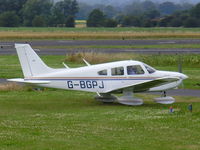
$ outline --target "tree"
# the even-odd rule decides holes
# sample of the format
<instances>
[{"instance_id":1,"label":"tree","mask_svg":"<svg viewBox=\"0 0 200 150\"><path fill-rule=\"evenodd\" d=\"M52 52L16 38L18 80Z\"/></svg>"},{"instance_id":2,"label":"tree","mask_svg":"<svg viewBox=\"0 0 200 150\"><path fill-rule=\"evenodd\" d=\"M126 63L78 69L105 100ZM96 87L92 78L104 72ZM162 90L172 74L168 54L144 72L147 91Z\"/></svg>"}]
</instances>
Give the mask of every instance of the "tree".
<instances>
[{"instance_id":1,"label":"tree","mask_svg":"<svg viewBox=\"0 0 200 150\"><path fill-rule=\"evenodd\" d=\"M103 12L106 16L108 18L112 18L117 14L117 10L112 6L108 5L109 6L104 7L102 11L103 11Z\"/></svg>"},{"instance_id":2,"label":"tree","mask_svg":"<svg viewBox=\"0 0 200 150\"><path fill-rule=\"evenodd\" d=\"M200 19L200 4L199 2L196 6L191 9L191 15L192 17L196 17L196 18Z\"/></svg>"},{"instance_id":3,"label":"tree","mask_svg":"<svg viewBox=\"0 0 200 150\"><path fill-rule=\"evenodd\" d=\"M15 12L15 15L17 15L20 23L22 24L23 20L22 13L21 9L22 11L23 6L26 2L28 0L0 0L0 14L6 12Z\"/></svg>"},{"instance_id":4,"label":"tree","mask_svg":"<svg viewBox=\"0 0 200 150\"><path fill-rule=\"evenodd\" d=\"M52 12L52 17L51 22L54 23L54 26L61 24L65 24L68 28L68 26L70 27L74 27L75 25L75 16L78 11L78 5L76 0L63 0L65 1L60 1L56 3L53 7ZM73 22L70 22L71 21Z\"/></svg>"},{"instance_id":5,"label":"tree","mask_svg":"<svg viewBox=\"0 0 200 150\"><path fill-rule=\"evenodd\" d=\"M151 1L149 0L147 0L141 3L142 7L143 10L146 11L156 10L156 8L155 4Z\"/></svg>"},{"instance_id":6,"label":"tree","mask_svg":"<svg viewBox=\"0 0 200 150\"><path fill-rule=\"evenodd\" d=\"M165 17L160 19L159 23L158 21L158 26L163 27L168 27L169 25L169 24L173 18L172 16L167 16Z\"/></svg>"},{"instance_id":7,"label":"tree","mask_svg":"<svg viewBox=\"0 0 200 150\"><path fill-rule=\"evenodd\" d=\"M19 26L20 19L19 18L15 13L16 12L12 12L8 11L9 12L5 12L0 15L0 26L3 27L15 27Z\"/></svg>"},{"instance_id":8,"label":"tree","mask_svg":"<svg viewBox=\"0 0 200 150\"><path fill-rule=\"evenodd\" d=\"M116 20L112 19L106 19L104 23L104 27L117 27L118 24Z\"/></svg>"},{"instance_id":9,"label":"tree","mask_svg":"<svg viewBox=\"0 0 200 150\"><path fill-rule=\"evenodd\" d=\"M64 12L63 8L64 10L63 6L64 8L63 3L62 1L60 2L58 2L53 6L52 11L51 22L51 26L57 26L63 24L65 24L65 17Z\"/></svg>"},{"instance_id":10,"label":"tree","mask_svg":"<svg viewBox=\"0 0 200 150\"><path fill-rule=\"evenodd\" d=\"M172 27L181 27L183 25L183 21L178 17L176 18L175 16L168 25Z\"/></svg>"},{"instance_id":11,"label":"tree","mask_svg":"<svg viewBox=\"0 0 200 150\"><path fill-rule=\"evenodd\" d=\"M165 2L159 5L159 9L162 15L169 15L175 12L176 11L182 9L178 7L178 6L171 2Z\"/></svg>"},{"instance_id":12,"label":"tree","mask_svg":"<svg viewBox=\"0 0 200 150\"><path fill-rule=\"evenodd\" d=\"M79 10L77 14L75 15L78 17L75 17L79 20L86 20L89 14L93 9L93 7L88 4L84 3L80 3L79 1Z\"/></svg>"},{"instance_id":13,"label":"tree","mask_svg":"<svg viewBox=\"0 0 200 150\"><path fill-rule=\"evenodd\" d=\"M200 25L199 19L198 21L196 18L189 17L191 18L186 19L184 23L184 27L199 27Z\"/></svg>"},{"instance_id":14,"label":"tree","mask_svg":"<svg viewBox=\"0 0 200 150\"><path fill-rule=\"evenodd\" d=\"M37 27L44 27L45 25L45 20L44 22L45 18L44 20L43 16L35 16L32 22L32 26Z\"/></svg>"},{"instance_id":15,"label":"tree","mask_svg":"<svg viewBox=\"0 0 200 150\"><path fill-rule=\"evenodd\" d=\"M75 0L71 1L71 2L69 15L75 17L75 16L79 9L78 4L76 0Z\"/></svg>"},{"instance_id":16,"label":"tree","mask_svg":"<svg viewBox=\"0 0 200 150\"><path fill-rule=\"evenodd\" d=\"M139 17L135 16L126 16L123 18L122 25L124 27L132 26L136 27L140 27L141 25L141 19Z\"/></svg>"},{"instance_id":17,"label":"tree","mask_svg":"<svg viewBox=\"0 0 200 150\"><path fill-rule=\"evenodd\" d=\"M48 23L51 13L51 9L53 5L52 1L50 0L28 0L25 4L23 10L24 21L24 25L28 26L32 26L33 19L37 16L42 16L44 19L45 24L49 25L48 24Z\"/></svg>"},{"instance_id":18,"label":"tree","mask_svg":"<svg viewBox=\"0 0 200 150\"><path fill-rule=\"evenodd\" d=\"M156 27L157 25L157 20L155 20L145 19L144 21L143 19L141 26L144 27Z\"/></svg>"},{"instance_id":19,"label":"tree","mask_svg":"<svg viewBox=\"0 0 200 150\"><path fill-rule=\"evenodd\" d=\"M2 13L8 11L13 11L17 13L17 15L19 15L21 10L22 9L24 4L25 4L27 0L0 0L0 13Z\"/></svg>"},{"instance_id":20,"label":"tree","mask_svg":"<svg viewBox=\"0 0 200 150\"><path fill-rule=\"evenodd\" d=\"M140 16L144 11L142 7L140 2L136 1L134 1L131 5L127 5L124 9L124 12L128 15Z\"/></svg>"},{"instance_id":21,"label":"tree","mask_svg":"<svg viewBox=\"0 0 200 150\"><path fill-rule=\"evenodd\" d=\"M88 19L87 20L87 26L90 27L103 27L104 25L105 20L106 18L102 11L98 9L94 9L89 15Z\"/></svg>"},{"instance_id":22,"label":"tree","mask_svg":"<svg viewBox=\"0 0 200 150\"><path fill-rule=\"evenodd\" d=\"M144 13L144 17L148 19L152 19L160 17L160 12L156 10L149 10L151 11L147 11Z\"/></svg>"},{"instance_id":23,"label":"tree","mask_svg":"<svg viewBox=\"0 0 200 150\"><path fill-rule=\"evenodd\" d=\"M67 27L75 27L75 21L73 16L68 16L66 20L65 25Z\"/></svg>"}]
</instances>

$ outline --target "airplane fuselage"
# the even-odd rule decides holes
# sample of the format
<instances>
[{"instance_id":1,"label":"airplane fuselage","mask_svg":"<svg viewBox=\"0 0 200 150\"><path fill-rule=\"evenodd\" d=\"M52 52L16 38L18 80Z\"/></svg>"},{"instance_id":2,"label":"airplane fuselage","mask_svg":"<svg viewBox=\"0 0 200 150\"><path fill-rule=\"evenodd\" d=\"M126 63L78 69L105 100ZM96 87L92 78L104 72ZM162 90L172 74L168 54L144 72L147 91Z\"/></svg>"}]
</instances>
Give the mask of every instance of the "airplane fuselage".
<instances>
[{"instance_id":1,"label":"airplane fuselage","mask_svg":"<svg viewBox=\"0 0 200 150\"><path fill-rule=\"evenodd\" d=\"M185 75L175 72L157 71L156 69L153 73L149 73L144 64L140 62L131 60L129 61L121 61L109 63L101 64L70 69L59 69L57 72L45 74L39 76L29 77L24 79L28 81L36 80L45 81L49 81L49 84L38 84L39 86L71 90L75 90L86 91L90 92L107 93L119 89L125 88L130 86L134 84L139 84L145 81L149 81L157 79L164 77L178 77L182 76L185 79ZM181 84L182 80L180 80L152 88L144 90L147 91L164 91L168 89L174 88ZM127 66L134 66L132 65L140 66L143 71L142 74L137 74L129 75L127 71ZM123 68L123 75L113 75L112 68L119 68L119 67ZM98 73L106 69L107 74L102 75ZM132 90L135 92L141 92L145 89L139 90Z\"/></svg>"}]
</instances>

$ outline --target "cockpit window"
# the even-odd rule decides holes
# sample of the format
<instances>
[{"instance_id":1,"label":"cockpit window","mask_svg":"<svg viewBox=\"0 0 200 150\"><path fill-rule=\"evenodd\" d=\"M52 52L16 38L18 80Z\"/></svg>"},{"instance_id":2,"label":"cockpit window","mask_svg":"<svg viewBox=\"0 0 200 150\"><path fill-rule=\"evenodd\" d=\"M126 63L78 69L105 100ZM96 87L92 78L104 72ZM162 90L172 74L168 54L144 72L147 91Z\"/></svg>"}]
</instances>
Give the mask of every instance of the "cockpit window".
<instances>
[{"instance_id":1,"label":"cockpit window","mask_svg":"<svg viewBox=\"0 0 200 150\"><path fill-rule=\"evenodd\" d=\"M154 73L156 70L153 68L145 64L144 65L145 67L150 74Z\"/></svg>"},{"instance_id":2,"label":"cockpit window","mask_svg":"<svg viewBox=\"0 0 200 150\"><path fill-rule=\"evenodd\" d=\"M124 75L124 67L115 67L117 68L112 68L111 71L111 73L113 76Z\"/></svg>"},{"instance_id":3,"label":"cockpit window","mask_svg":"<svg viewBox=\"0 0 200 150\"><path fill-rule=\"evenodd\" d=\"M144 71L140 65L133 65L131 66L127 66L127 74L129 75L133 75L144 74Z\"/></svg>"},{"instance_id":4,"label":"cockpit window","mask_svg":"<svg viewBox=\"0 0 200 150\"><path fill-rule=\"evenodd\" d=\"M103 71L99 71L98 74L99 75L107 75L107 70L101 70Z\"/></svg>"}]
</instances>

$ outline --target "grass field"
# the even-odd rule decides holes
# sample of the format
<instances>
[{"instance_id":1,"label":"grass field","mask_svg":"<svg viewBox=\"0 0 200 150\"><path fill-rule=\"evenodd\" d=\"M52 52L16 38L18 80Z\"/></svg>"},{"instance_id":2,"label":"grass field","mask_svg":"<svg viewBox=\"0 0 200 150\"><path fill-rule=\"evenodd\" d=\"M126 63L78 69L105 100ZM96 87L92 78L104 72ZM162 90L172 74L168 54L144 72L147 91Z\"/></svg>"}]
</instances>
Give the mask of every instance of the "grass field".
<instances>
[{"instance_id":1,"label":"grass field","mask_svg":"<svg viewBox=\"0 0 200 150\"><path fill-rule=\"evenodd\" d=\"M83 45L67 46L38 46L34 48L43 49L41 48L50 49L70 49L78 48L82 49L80 48L89 49L94 48L99 49L100 52L102 48L103 49L198 49L200 48L200 44L159 44L155 45Z\"/></svg>"},{"instance_id":2,"label":"grass field","mask_svg":"<svg viewBox=\"0 0 200 150\"><path fill-rule=\"evenodd\" d=\"M28 40L35 39L71 39L75 40L84 39L91 39L89 40L98 39L152 39L173 38L200 38L200 32L199 28L34 28L22 27L20 28L0 28L0 40L24 40L24 39Z\"/></svg>"},{"instance_id":3,"label":"grass field","mask_svg":"<svg viewBox=\"0 0 200 150\"><path fill-rule=\"evenodd\" d=\"M5 150L55 150L95 150L164 150L200 150L200 125L200 107L199 98L191 97L175 97L177 102L172 105L175 112L170 114L169 111L169 105L162 105L151 102L155 96L144 94L135 95L144 99L144 105L135 107L120 105L116 103L110 104L104 104L94 100L95 93L80 92L49 89L44 89L44 91L33 91L31 87L24 87L4 85L0 85L0 149ZM113 54L113 58L106 54L82 53L65 56L42 56L42 59L51 67L59 68L62 67L62 62L66 62L70 67L77 67L85 65L80 61L83 57L93 64L98 63L126 59L135 59L143 61L153 66L158 69L177 71L177 55L148 55L126 54ZM185 81L185 88L193 88L200 89L195 84L200 82L200 55L183 55L183 70L190 78ZM0 56L0 78L6 78L23 77L17 56ZM193 104L193 113L189 112L187 108L189 104Z\"/></svg>"},{"instance_id":4,"label":"grass field","mask_svg":"<svg viewBox=\"0 0 200 150\"><path fill-rule=\"evenodd\" d=\"M123 106L118 104L104 104L94 101L93 98L94 94L82 92L74 92L58 90L47 90L40 92L25 90L18 91L0 91L0 148L4 150L27 150L44 149L48 150L52 149L67 150L65 149L76 150L92 150L96 149L111 150L126 150L130 149L137 150L194 150L198 150L200 147L199 138L200 140L200 128L199 124L200 110L200 103L198 103L199 99L191 97L176 97L178 102L172 105L175 111L173 114L169 114L169 106L157 104L150 102L152 96L137 95L145 99L145 104L138 107ZM187 109L189 103L192 103L194 111L191 114Z\"/></svg>"}]
</instances>

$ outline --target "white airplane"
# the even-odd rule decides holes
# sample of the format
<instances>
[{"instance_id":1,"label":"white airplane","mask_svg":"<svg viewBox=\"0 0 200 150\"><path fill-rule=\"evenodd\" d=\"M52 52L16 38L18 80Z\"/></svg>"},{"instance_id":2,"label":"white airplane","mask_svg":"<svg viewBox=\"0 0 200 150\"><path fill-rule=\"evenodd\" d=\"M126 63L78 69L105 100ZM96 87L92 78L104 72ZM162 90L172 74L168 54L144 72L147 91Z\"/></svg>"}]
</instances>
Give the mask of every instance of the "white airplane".
<instances>
[{"instance_id":1,"label":"white airplane","mask_svg":"<svg viewBox=\"0 0 200 150\"><path fill-rule=\"evenodd\" d=\"M163 104L170 104L176 101L174 98L166 96L166 91L177 87L181 84L184 79L188 78L187 76L181 73L176 72L162 71L155 70L155 69L142 62L130 60L120 61L108 63L99 64L95 65L90 65L85 59L84 62L88 65L83 67L77 68L70 68L64 64L65 68L61 69L54 69L47 66L34 51L29 44L15 44L15 45L22 69L24 75L24 79L20 78L16 79L8 79L8 81L18 82L36 85L42 87L56 88L60 89L75 90L91 92L97 93L96 99L103 102L118 102L125 105L139 105L143 104L143 100L138 98L134 97L134 93L145 92L163 92L162 96L158 98L155 98L155 102ZM123 93L123 96L119 97L112 95L116 93Z\"/></svg>"}]
</instances>

